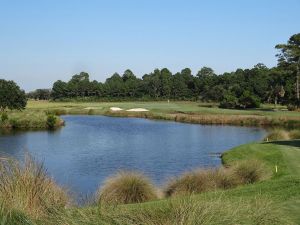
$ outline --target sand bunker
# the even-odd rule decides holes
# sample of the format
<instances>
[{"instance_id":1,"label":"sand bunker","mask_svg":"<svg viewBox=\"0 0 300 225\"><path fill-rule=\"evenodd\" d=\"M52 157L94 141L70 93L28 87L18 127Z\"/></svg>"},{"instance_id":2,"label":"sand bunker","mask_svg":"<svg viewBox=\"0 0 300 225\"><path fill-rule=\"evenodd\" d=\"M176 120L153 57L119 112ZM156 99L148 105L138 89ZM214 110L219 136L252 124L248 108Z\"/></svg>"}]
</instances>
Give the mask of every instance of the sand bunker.
<instances>
[{"instance_id":1,"label":"sand bunker","mask_svg":"<svg viewBox=\"0 0 300 225\"><path fill-rule=\"evenodd\" d=\"M110 107L110 110L113 111L121 111L124 110L118 107Z\"/></svg>"},{"instance_id":2,"label":"sand bunker","mask_svg":"<svg viewBox=\"0 0 300 225\"><path fill-rule=\"evenodd\" d=\"M89 110L92 109L95 109L95 107L87 107L83 109Z\"/></svg>"},{"instance_id":3,"label":"sand bunker","mask_svg":"<svg viewBox=\"0 0 300 225\"><path fill-rule=\"evenodd\" d=\"M125 110L128 112L145 112L150 111L144 108L133 108L131 109ZM117 107L111 107L110 110L113 111L121 111L124 109Z\"/></svg>"},{"instance_id":4,"label":"sand bunker","mask_svg":"<svg viewBox=\"0 0 300 225\"><path fill-rule=\"evenodd\" d=\"M135 108L131 109L125 111L132 112L145 112L149 111L149 110L142 108Z\"/></svg>"}]
</instances>

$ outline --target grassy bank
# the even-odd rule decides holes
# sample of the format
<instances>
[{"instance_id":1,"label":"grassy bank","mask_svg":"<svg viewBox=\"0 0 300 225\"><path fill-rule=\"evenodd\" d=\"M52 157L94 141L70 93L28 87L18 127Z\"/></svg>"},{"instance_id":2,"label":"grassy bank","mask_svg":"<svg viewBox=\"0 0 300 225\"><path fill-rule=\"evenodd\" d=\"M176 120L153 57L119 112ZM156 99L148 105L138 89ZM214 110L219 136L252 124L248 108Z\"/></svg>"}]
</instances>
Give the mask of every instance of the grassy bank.
<instances>
[{"instance_id":1,"label":"grassy bank","mask_svg":"<svg viewBox=\"0 0 300 225\"><path fill-rule=\"evenodd\" d=\"M300 140L285 141L273 142L253 143L240 146L226 152L222 157L223 162L225 166L229 167L240 161L247 159L259 160L263 162L271 176L266 180L247 185L243 185L232 189L211 191L195 195L175 197L152 201L146 203L108 206L104 205L64 208L51 208L46 215L36 219L31 217L27 212L12 210L9 213L0 207L0 220L13 221L11 224L16 221L22 221L18 224L132 224L185 224L264 224L300 224L300 218L299 214L300 208Z\"/></svg>"},{"instance_id":2,"label":"grassy bank","mask_svg":"<svg viewBox=\"0 0 300 225\"><path fill-rule=\"evenodd\" d=\"M218 108L216 104L210 103L188 102L101 102L90 103L82 102L59 102L37 101L29 101L26 110L20 112L14 111L9 113L10 121L18 127L23 128L46 128L46 117L45 112L51 112L57 115L72 114L99 115L130 117L136 117L153 119L170 120L189 123L210 124L224 124L233 125L256 126L270 126L293 127L300 127L300 113L287 111L284 107L275 110L271 109L271 105L263 105L262 108L253 110L242 110L222 109ZM140 108L146 108L150 112L130 112L124 111L116 112L112 112L109 107L119 107L123 109ZM6 125L2 123L0 126L4 127Z\"/></svg>"},{"instance_id":3,"label":"grassy bank","mask_svg":"<svg viewBox=\"0 0 300 225\"><path fill-rule=\"evenodd\" d=\"M7 119L3 121L0 118L0 126L3 130L18 129L26 130L33 129L49 129L61 127L64 123L62 119L58 116L47 113L47 110L32 110L29 108L23 111L11 111L7 113L8 118Z\"/></svg>"}]
</instances>

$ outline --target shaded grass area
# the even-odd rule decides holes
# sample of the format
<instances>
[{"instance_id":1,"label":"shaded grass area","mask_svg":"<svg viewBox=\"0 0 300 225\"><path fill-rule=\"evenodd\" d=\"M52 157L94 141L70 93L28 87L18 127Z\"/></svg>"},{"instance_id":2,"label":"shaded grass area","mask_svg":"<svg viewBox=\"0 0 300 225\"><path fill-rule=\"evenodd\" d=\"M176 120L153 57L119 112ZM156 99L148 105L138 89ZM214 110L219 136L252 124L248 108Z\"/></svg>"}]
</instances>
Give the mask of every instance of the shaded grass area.
<instances>
[{"instance_id":1,"label":"shaded grass area","mask_svg":"<svg viewBox=\"0 0 300 225\"><path fill-rule=\"evenodd\" d=\"M247 110L219 109L216 103L185 102L169 102L165 101L151 102L60 102L38 101L29 100L26 110L19 112L14 111L8 114L11 120L20 127L27 128L46 128L46 123L45 112L50 112L58 115L73 114L96 115L102 115L124 117L134 117L165 120L171 120L180 122L206 124L223 124L249 126L274 126L295 127L300 126L300 112L290 112L283 108L276 110L272 110L270 105L263 105L261 109ZM124 111L114 112L110 111L110 107L119 107L123 109L140 108L146 108L150 112L130 112Z\"/></svg>"}]
</instances>

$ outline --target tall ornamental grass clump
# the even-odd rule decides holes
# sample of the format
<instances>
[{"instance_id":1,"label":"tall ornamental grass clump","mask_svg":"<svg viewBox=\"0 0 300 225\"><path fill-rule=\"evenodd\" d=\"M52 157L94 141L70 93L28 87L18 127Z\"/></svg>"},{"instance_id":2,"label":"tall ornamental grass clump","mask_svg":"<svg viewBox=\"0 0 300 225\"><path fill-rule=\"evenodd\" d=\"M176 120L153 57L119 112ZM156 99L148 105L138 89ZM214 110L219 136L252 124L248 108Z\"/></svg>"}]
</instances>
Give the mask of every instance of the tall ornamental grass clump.
<instances>
[{"instance_id":1,"label":"tall ornamental grass clump","mask_svg":"<svg viewBox=\"0 0 300 225\"><path fill-rule=\"evenodd\" d=\"M139 203L144 202L156 199L158 198L158 193L156 189L152 184L149 179L142 174L141 173L125 171L121 171L106 180L103 187L98 191L98 202L101 203L101 202L111 204L118 204Z\"/></svg>"},{"instance_id":2,"label":"tall ornamental grass clump","mask_svg":"<svg viewBox=\"0 0 300 225\"><path fill-rule=\"evenodd\" d=\"M203 192L212 191L219 189L226 189L233 188L239 185L249 184L254 183L263 179L268 176L265 166L262 162L255 160L244 160L246 161L241 161L228 168L222 167L218 169L199 169L188 172L176 178L174 178L168 182L164 189L164 195L167 197L182 195L198 194Z\"/></svg>"},{"instance_id":3,"label":"tall ornamental grass clump","mask_svg":"<svg viewBox=\"0 0 300 225\"><path fill-rule=\"evenodd\" d=\"M0 199L1 203L6 210L13 211L18 211L33 218L39 218L44 216L51 210L63 209L68 203L68 197L65 191L61 188L50 178L47 175L43 165L36 162L29 155L25 155L24 162L20 163L13 159L0 159Z\"/></svg>"},{"instance_id":4,"label":"tall ornamental grass clump","mask_svg":"<svg viewBox=\"0 0 300 225\"><path fill-rule=\"evenodd\" d=\"M171 179L164 189L164 193L166 197L169 197L179 195L183 195L196 194L211 190L215 188L214 180L213 179L211 175L211 171L209 170L202 170L198 169L190 172L188 172L179 177Z\"/></svg>"},{"instance_id":5,"label":"tall ornamental grass clump","mask_svg":"<svg viewBox=\"0 0 300 225\"><path fill-rule=\"evenodd\" d=\"M243 160L245 161L240 161L235 164L231 169L233 173L239 184L251 184L262 180L269 175L267 173L265 167L265 166L261 161L255 160Z\"/></svg>"}]
</instances>

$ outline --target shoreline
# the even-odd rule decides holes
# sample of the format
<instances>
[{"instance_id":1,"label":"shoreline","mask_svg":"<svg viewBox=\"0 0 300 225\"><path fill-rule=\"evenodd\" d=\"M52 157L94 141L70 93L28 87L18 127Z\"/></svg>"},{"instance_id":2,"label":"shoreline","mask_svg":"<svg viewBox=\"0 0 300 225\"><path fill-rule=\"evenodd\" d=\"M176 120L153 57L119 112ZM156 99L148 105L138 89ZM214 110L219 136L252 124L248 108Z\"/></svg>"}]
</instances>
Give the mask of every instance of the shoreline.
<instances>
[{"instance_id":1,"label":"shoreline","mask_svg":"<svg viewBox=\"0 0 300 225\"><path fill-rule=\"evenodd\" d=\"M0 121L0 130L6 129L11 130L28 130L35 129L44 130L48 129L47 124L47 113L53 114L57 116L57 128L63 126L63 120L58 116L65 115L99 115L115 117L136 118L142 118L154 120L161 120L195 124L210 125L221 125L244 126L271 128L282 128L291 129L300 127L300 113L283 110L273 111L270 105L264 105L261 109L245 110L240 110L222 109L215 107L209 107L208 103L196 102L162 102L103 102L99 103L93 102L84 103L78 102L60 102L38 101L29 101L27 107L24 111L10 111L8 120L4 121ZM117 108L117 111L110 110Z\"/></svg>"}]
</instances>

